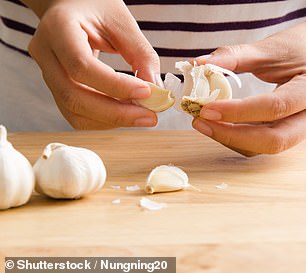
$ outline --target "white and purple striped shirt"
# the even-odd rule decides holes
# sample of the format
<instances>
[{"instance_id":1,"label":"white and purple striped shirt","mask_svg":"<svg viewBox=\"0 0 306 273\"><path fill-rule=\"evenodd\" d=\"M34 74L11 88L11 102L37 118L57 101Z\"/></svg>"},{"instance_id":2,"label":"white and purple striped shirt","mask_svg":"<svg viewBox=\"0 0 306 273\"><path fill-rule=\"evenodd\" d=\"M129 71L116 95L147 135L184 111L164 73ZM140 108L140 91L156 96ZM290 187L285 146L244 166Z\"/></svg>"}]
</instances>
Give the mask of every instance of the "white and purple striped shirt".
<instances>
[{"instance_id":1,"label":"white and purple striped shirt","mask_svg":"<svg viewBox=\"0 0 306 273\"><path fill-rule=\"evenodd\" d=\"M306 0L289 0L285 1L273 0L126 0L125 2L136 19L140 27L161 58L162 72L174 72L173 63L179 59L184 59L208 54L218 47L227 44L247 43L264 38L271 34L306 20ZM13 49L27 55L27 45L38 23L38 19L19 0L0 0L1 23L0 28L0 42ZM118 56L111 54L102 54L102 59L118 71L130 72L130 67Z\"/></svg>"},{"instance_id":2,"label":"white and purple striped shirt","mask_svg":"<svg viewBox=\"0 0 306 273\"><path fill-rule=\"evenodd\" d=\"M255 42L279 31L305 21L306 17L306 0L126 0L125 2L138 23L144 34L160 56L162 73L175 72L174 66L175 62L210 53L218 47L224 45ZM51 95L42 80L38 68L27 53L27 46L39 22L34 13L18 0L0 0L0 63L0 81L2 85L0 89L1 96L0 111L1 122L6 124L9 130L22 131L42 131L69 130L69 127L57 109ZM159 115L158 129L191 129L190 120L186 115L171 109ZM233 97L242 97L272 90L274 87L260 81L250 74L239 74L244 86L241 90L234 90ZM121 56L102 52L100 58L106 63L118 71L131 73L131 69L127 63L122 60Z\"/></svg>"}]
</instances>

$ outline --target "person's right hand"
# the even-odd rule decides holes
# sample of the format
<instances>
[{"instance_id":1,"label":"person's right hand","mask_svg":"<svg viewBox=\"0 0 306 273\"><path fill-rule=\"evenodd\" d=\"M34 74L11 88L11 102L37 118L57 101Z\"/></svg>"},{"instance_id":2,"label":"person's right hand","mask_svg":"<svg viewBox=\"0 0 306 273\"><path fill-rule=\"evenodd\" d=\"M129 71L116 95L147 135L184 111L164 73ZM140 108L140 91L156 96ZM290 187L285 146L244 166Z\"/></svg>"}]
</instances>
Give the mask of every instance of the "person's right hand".
<instances>
[{"instance_id":1,"label":"person's right hand","mask_svg":"<svg viewBox=\"0 0 306 273\"><path fill-rule=\"evenodd\" d=\"M155 113L131 103L131 100L150 97L150 88L144 80L156 83L160 78L160 65L158 56L140 30L135 20L128 10L123 1L119 0L68 0L45 1L47 6L42 15L42 19L34 36L29 46L29 52L39 65L42 71L43 78L52 92L54 98L62 114L75 129L88 129L92 130L107 129L119 127L149 127L157 125L157 118ZM134 71L138 71L138 78L121 73L116 72L97 58L98 51L110 52L120 54L131 66ZM43 2L35 0L33 1L24 1L31 7L29 3L36 1L41 6Z\"/></svg>"}]
</instances>

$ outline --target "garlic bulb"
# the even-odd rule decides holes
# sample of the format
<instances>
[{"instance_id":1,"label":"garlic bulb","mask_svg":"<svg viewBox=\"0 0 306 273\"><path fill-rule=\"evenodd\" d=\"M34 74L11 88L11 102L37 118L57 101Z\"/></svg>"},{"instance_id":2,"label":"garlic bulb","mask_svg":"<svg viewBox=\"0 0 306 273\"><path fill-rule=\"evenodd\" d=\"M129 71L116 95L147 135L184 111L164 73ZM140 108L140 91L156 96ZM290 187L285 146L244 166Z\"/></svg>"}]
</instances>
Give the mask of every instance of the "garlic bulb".
<instances>
[{"instance_id":1,"label":"garlic bulb","mask_svg":"<svg viewBox=\"0 0 306 273\"><path fill-rule=\"evenodd\" d=\"M146 184L145 188L145 192L151 194L158 192L164 192L175 191L179 190L184 189L190 186L188 183L188 175L184 171L177 167L170 165L162 165L153 169L149 175Z\"/></svg>"},{"instance_id":2,"label":"garlic bulb","mask_svg":"<svg viewBox=\"0 0 306 273\"><path fill-rule=\"evenodd\" d=\"M169 108L174 104L175 100L173 96L172 95L170 90L164 89L154 84L150 83L148 83L151 89L151 96L148 98L144 99L140 99L136 101L136 104L146 108L155 112L161 112L166 110Z\"/></svg>"},{"instance_id":3,"label":"garlic bulb","mask_svg":"<svg viewBox=\"0 0 306 273\"><path fill-rule=\"evenodd\" d=\"M212 64L208 64L197 66L196 63L193 65L186 61L176 62L176 67L184 76L184 84L181 83L180 79L171 73L167 73L165 81L164 80L165 89L159 87L151 83L149 83L152 93L150 97L146 99L137 100L135 103L156 112L160 112L166 110L175 104L175 97L178 102L180 99L180 106L185 112L189 113L195 117L198 117L203 106L215 100L232 99L232 88L228 80L223 74L226 74L232 77L236 82L240 89L241 85L241 82L238 76L231 71Z\"/></svg>"},{"instance_id":4,"label":"garlic bulb","mask_svg":"<svg viewBox=\"0 0 306 273\"><path fill-rule=\"evenodd\" d=\"M198 117L203 106L213 101L217 100L232 99L232 88L228 80L223 74L226 74L232 77L237 83L240 88L241 86L241 82L237 75L231 71L212 64L208 64L197 66L196 65L192 66L189 62L177 62L174 66L184 74L184 83L183 88L180 84L180 80L172 74L168 72L168 80L166 76L165 86L177 97L181 97L181 107L185 112L189 113L195 117Z\"/></svg>"},{"instance_id":5,"label":"garlic bulb","mask_svg":"<svg viewBox=\"0 0 306 273\"><path fill-rule=\"evenodd\" d=\"M192 66L189 62L177 62L175 67L183 73L184 77L183 98L182 96L181 105L182 109L186 112L189 113L195 117L198 117L202 107L210 102L217 100L230 99L232 98L232 89L228 79L223 75L226 74L232 77L241 88L241 82L237 75L230 71L217 66L216 65L208 64L197 66L196 65Z\"/></svg>"},{"instance_id":6,"label":"garlic bulb","mask_svg":"<svg viewBox=\"0 0 306 273\"><path fill-rule=\"evenodd\" d=\"M23 205L28 202L32 193L34 186L35 179L33 170L31 165L27 159L19 152L13 147L11 143L7 141L7 133L6 128L2 125L0 125L0 208L1 210L19 206Z\"/></svg>"},{"instance_id":7,"label":"garlic bulb","mask_svg":"<svg viewBox=\"0 0 306 273\"><path fill-rule=\"evenodd\" d=\"M102 160L97 154L87 149L83 148L69 146L59 143L52 143L46 146L41 157L37 161L34 166L34 170L37 184L36 185L35 190L40 193L53 198L62 199L76 199L98 190L104 185L106 178L106 170Z\"/></svg>"}]
</instances>

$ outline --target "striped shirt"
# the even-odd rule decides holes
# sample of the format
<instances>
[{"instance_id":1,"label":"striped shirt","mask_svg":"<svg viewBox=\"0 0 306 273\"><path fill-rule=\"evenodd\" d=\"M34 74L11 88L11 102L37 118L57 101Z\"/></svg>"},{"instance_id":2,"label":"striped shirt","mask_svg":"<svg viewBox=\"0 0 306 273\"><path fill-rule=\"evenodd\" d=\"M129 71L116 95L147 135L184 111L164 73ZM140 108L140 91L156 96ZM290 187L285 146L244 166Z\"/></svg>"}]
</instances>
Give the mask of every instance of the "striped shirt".
<instances>
[{"instance_id":1,"label":"striped shirt","mask_svg":"<svg viewBox=\"0 0 306 273\"><path fill-rule=\"evenodd\" d=\"M228 44L247 43L264 38L278 31L289 27L305 20L306 16L306 0L290 0L286 1L268 0L126 0L125 2L145 35L161 58L161 69L163 73L174 72L174 65L176 61L211 53L217 47ZM39 21L28 8L18 0L0 0L0 42L14 50L27 55L27 46ZM103 53L101 59L116 70L130 73L131 69L119 55Z\"/></svg>"},{"instance_id":2,"label":"striped shirt","mask_svg":"<svg viewBox=\"0 0 306 273\"><path fill-rule=\"evenodd\" d=\"M305 21L306 15L306 0L289 0L285 1L267 0L126 0L125 2L138 23L144 34L160 56L162 73L170 72L175 73L174 65L176 61L184 60L211 52L220 46L241 43L250 43L297 24ZM39 22L34 13L18 0L0 0L0 80L1 84L0 91L1 96L0 111L1 122L5 124L9 131L66 131L72 130L57 108L51 95L42 79L38 67L27 53L27 46ZM159 124L153 129L191 129L191 116L177 111L173 107L159 115ZM246 73L239 75L244 87L240 89L233 89L234 98L239 98L273 90L274 86L260 81L250 74ZM118 71L131 73L131 68L119 55L102 52L100 56L101 60Z\"/></svg>"}]
</instances>

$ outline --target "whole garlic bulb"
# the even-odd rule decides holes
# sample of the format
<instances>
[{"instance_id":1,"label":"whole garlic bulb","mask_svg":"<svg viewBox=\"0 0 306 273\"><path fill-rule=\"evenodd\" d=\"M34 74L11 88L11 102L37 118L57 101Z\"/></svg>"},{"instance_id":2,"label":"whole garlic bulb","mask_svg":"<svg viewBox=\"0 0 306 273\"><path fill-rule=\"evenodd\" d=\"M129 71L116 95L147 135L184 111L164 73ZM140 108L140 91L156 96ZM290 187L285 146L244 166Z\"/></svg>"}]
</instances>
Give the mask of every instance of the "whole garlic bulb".
<instances>
[{"instance_id":1,"label":"whole garlic bulb","mask_svg":"<svg viewBox=\"0 0 306 273\"><path fill-rule=\"evenodd\" d=\"M6 209L23 205L28 202L31 196L34 186L35 179L33 169L29 162L21 153L17 151L7 139L7 133L6 128L2 125L0 125L0 210Z\"/></svg>"},{"instance_id":2,"label":"whole garlic bulb","mask_svg":"<svg viewBox=\"0 0 306 273\"><path fill-rule=\"evenodd\" d=\"M35 189L37 192L56 199L77 199L87 194L97 191L104 185L106 178L106 170L102 160L97 154L90 150L84 148L74 147L58 143L51 143L46 146L41 157L36 162L34 165L34 170L36 178L36 185Z\"/></svg>"},{"instance_id":3,"label":"whole garlic bulb","mask_svg":"<svg viewBox=\"0 0 306 273\"><path fill-rule=\"evenodd\" d=\"M145 192L151 194L159 192L165 192L176 191L187 188L190 186L188 182L189 179L187 174L182 170L176 166L168 165L162 165L153 169L149 175L146 182L145 188Z\"/></svg>"}]
</instances>

